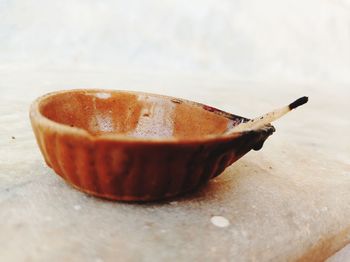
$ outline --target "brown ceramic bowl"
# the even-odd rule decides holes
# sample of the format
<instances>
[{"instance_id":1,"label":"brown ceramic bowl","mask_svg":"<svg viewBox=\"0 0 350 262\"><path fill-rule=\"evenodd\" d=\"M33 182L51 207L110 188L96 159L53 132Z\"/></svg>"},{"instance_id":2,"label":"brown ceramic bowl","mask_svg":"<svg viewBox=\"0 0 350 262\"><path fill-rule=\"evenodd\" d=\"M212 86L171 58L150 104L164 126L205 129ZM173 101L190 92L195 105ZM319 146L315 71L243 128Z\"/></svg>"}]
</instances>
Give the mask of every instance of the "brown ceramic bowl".
<instances>
[{"instance_id":1,"label":"brown ceramic bowl","mask_svg":"<svg viewBox=\"0 0 350 262\"><path fill-rule=\"evenodd\" d=\"M48 166L69 183L80 190L93 195L114 200L137 201L147 201L176 196L192 190L223 172L223 170L252 149L259 150L263 143L274 131L274 126L269 126L261 130L230 134L224 133L239 123L247 119L201 104L181 99L158 95L137 92L102 90L71 90L51 93L37 99L31 106L30 117L32 125L38 144Z\"/></svg>"}]
</instances>

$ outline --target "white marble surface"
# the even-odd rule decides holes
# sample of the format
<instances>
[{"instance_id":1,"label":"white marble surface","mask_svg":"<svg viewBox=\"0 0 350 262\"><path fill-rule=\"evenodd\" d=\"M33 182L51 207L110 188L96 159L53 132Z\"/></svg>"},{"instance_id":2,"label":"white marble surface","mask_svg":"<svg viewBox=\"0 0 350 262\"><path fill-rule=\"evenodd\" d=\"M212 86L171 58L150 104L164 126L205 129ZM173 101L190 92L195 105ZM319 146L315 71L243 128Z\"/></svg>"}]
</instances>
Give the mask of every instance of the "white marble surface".
<instances>
[{"instance_id":1,"label":"white marble surface","mask_svg":"<svg viewBox=\"0 0 350 262\"><path fill-rule=\"evenodd\" d=\"M328 256L350 240L348 235L350 210L350 177L349 138L346 134L350 131L349 120L348 86L336 86L330 91L326 85L300 85L283 83L285 89L281 89L281 84L238 82L220 77L153 74L113 71L98 72L94 71L63 70L49 71L8 70L1 73L0 122L0 212L0 257L5 261L60 261L68 259L74 261L113 261L117 258L127 261L233 261L292 261L303 256L319 245ZM31 100L41 94L57 89L88 86L92 87L121 88L174 95L206 103L245 116L254 116L306 93L310 95L310 103L276 124L277 131L267 142L261 152L251 152L203 189L191 195L168 202L146 205L115 203L86 196L67 185L46 166L40 154L31 131L27 111ZM345 261L349 258L347 248L332 258L333 262ZM212 216L224 217L218 220Z\"/></svg>"}]
</instances>

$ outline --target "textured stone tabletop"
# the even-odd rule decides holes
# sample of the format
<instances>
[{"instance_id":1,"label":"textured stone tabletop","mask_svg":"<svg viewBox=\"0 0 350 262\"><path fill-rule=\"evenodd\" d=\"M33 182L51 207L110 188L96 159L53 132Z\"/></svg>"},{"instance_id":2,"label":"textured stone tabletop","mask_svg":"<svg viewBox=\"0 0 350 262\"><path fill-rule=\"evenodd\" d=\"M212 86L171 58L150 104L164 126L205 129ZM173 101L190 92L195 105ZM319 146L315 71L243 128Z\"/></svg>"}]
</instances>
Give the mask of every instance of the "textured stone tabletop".
<instances>
[{"instance_id":1,"label":"textured stone tabletop","mask_svg":"<svg viewBox=\"0 0 350 262\"><path fill-rule=\"evenodd\" d=\"M349 86L308 85L242 83L217 76L202 76L139 74L110 71L102 73L86 71L21 71L9 69L1 72L0 79L0 261L282 261L302 259L309 261L325 259L350 242L350 153ZM85 195L69 186L45 165L34 139L28 118L28 107L34 98L49 91L81 87L139 90L177 96L205 103L239 115L253 117L287 103L300 96L309 95L310 103L275 124L277 132L269 138L261 151L249 153L219 176L197 192L183 197L159 203L143 204L122 203L107 201ZM348 250L344 249L329 261L343 261L350 258Z\"/></svg>"}]
</instances>

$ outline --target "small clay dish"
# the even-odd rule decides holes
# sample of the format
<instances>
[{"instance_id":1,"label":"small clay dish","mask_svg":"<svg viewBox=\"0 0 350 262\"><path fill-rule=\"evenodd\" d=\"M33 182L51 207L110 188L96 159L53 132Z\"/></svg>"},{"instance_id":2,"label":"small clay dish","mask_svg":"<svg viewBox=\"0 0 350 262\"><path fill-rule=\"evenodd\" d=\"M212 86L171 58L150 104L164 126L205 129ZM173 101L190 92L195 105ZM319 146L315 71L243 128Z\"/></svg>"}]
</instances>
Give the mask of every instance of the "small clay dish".
<instances>
[{"instance_id":1,"label":"small clay dish","mask_svg":"<svg viewBox=\"0 0 350 262\"><path fill-rule=\"evenodd\" d=\"M147 201L168 198L194 190L212 178L219 175L223 170L252 149L258 150L275 129L270 125L258 130L235 133L228 133L232 128L247 119L201 104L177 98L138 92L103 90L87 90L61 91L48 94L39 98L31 105L30 118L36 138L47 165L66 181L77 189L92 195L115 200L136 201Z\"/></svg>"}]
</instances>

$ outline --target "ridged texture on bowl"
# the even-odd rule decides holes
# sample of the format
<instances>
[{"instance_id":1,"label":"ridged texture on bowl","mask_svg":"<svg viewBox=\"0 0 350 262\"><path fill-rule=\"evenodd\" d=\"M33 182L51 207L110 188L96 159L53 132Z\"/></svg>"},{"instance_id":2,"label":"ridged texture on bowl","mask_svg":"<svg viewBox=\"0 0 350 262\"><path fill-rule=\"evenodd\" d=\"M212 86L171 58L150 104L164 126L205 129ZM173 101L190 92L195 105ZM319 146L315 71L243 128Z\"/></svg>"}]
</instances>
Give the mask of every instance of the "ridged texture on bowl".
<instances>
[{"instance_id":1,"label":"ridged texture on bowl","mask_svg":"<svg viewBox=\"0 0 350 262\"><path fill-rule=\"evenodd\" d=\"M79 135L62 132L50 126L43 125L36 121L35 117L31 117L32 125L38 144L47 164L60 176L75 187L87 193L114 200L145 201L160 199L175 196L193 190L213 177L217 176L227 167L253 148L259 149L268 136L273 132L272 128L255 132L245 133L235 138L212 140L205 142L193 142L165 143L141 141L135 142L98 139L94 140Z\"/></svg>"}]
</instances>

